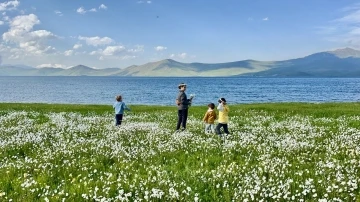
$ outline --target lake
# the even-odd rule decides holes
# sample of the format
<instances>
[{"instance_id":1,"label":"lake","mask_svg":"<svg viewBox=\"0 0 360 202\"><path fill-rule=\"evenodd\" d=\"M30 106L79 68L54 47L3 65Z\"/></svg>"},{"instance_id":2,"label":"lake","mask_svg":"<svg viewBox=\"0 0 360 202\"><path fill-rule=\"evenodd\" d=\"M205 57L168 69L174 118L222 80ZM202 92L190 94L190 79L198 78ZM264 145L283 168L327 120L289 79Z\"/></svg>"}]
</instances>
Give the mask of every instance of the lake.
<instances>
[{"instance_id":1,"label":"lake","mask_svg":"<svg viewBox=\"0 0 360 202\"><path fill-rule=\"evenodd\" d=\"M186 92L188 96L195 93L194 105L204 105L210 102L216 102L219 97L225 97L229 104L275 102L356 102L360 100L360 78L242 78L228 77L206 78L199 77L195 78L131 77L17 77L13 77L0 77L0 102L20 103L61 103L84 104L112 104L115 100L116 94L121 94L125 102L129 105L139 104L150 105L174 105L176 96L178 92L178 84L182 82L187 83L188 87Z\"/></svg>"}]
</instances>

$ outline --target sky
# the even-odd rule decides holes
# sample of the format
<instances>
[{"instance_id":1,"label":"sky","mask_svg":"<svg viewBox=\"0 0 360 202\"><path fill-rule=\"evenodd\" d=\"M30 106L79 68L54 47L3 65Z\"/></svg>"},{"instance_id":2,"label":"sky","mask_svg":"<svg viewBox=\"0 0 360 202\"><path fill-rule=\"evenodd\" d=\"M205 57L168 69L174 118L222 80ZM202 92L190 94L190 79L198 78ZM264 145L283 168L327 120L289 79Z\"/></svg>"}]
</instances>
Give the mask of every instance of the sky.
<instances>
[{"instance_id":1,"label":"sky","mask_svg":"<svg viewBox=\"0 0 360 202\"><path fill-rule=\"evenodd\" d=\"M0 55L2 64L25 65L36 67L50 67L67 68L81 64L94 68L125 68L132 65L140 65L165 59L171 59L181 62L221 63L250 59L264 61L275 61L303 57L313 53L347 47L360 49L360 2L356 0L234 0L80 0L73 1L54 0L13 0L0 2Z\"/></svg>"}]
</instances>

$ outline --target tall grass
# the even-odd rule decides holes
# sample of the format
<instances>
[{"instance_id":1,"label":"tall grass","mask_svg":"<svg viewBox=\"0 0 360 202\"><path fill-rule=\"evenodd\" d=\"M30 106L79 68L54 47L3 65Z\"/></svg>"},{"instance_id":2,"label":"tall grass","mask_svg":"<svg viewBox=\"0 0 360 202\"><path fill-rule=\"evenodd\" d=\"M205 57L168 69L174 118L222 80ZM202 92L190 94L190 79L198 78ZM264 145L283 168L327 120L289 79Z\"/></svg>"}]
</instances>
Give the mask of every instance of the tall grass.
<instances>
[{"instance_id":1,"label":"tall grass","mask_svg":"<svg viewBox=\"0 0 360 202\"><path fill-rule=\"evenodd\" d=\"M0 177L0 201L170 201L355 201L360 199L360 191L358 187L360 182L360 110L359 103L332 103L320 104L298 103L252 104L230 106L230 135L222 138L214 134L204 134L202 118L207 109L207 106L192 106L189 111L188 128L185 132L175 133L177 114L175 107L153 106L130 106L133 111L125 115L123 124L119 127L114 126L114 116L111 106L94 105L24 104L0 103Z\"/></svg>"}]
</instances>

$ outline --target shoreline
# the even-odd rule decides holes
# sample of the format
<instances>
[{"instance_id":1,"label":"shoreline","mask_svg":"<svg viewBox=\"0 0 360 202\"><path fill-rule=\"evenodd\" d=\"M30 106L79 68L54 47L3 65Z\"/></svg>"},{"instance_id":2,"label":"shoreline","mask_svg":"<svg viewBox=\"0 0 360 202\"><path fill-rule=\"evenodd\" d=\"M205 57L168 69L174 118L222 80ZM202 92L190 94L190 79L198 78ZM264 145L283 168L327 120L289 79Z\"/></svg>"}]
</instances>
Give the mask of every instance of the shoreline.
<instances>
[{"instance_id":1,"label":"shoreline","mask_svg":"<svg viewBox=\"0 0 360 202\"><path fill-rule=\"evenodd\" d=\"M242 112L255 110L256 111L263 111L277 113L297 114L306 116L329 117L348 115L355 116L360 114L360 102L342 102L320 103L308 103L291 102L287 103L271 103L229 104L230 110L230 117L240 112L240 117ZM111 104L107 105L99 104L57 104L35 103L0 103L0 111L18 111L25 110L55 112L71 112L92 113L96 113L100 114L105 113L113 113L113 109ZM166 112L174 112L177 110L177 106L144 105L135 105L127 104L134 113L143 112L155 113ZM191 115L201 118L208 107L205 104L200 106L191 106L189 109Z\"/></svg>"}]
</instances>

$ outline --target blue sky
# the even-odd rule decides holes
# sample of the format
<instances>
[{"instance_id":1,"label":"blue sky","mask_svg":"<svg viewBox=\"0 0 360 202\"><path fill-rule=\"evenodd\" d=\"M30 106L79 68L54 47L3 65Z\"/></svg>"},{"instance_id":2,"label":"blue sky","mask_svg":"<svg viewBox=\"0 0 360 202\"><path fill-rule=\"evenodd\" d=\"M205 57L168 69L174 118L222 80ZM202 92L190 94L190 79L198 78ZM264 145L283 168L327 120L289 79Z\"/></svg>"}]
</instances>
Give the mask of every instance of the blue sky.
<instances>
[{"instance_id":1,"label":"blue sky","mask_svg":"<svg viewBox=\"0 0 360 202\"><path fill-rule=\"evenodd\" d=\"M46 66L66 68L80 64L96 68L118 67L123 68L133 65L138 65L169 58L182 62L193 62L212 63L229 62L250 59L266 61L281 60L302 57L317 52L346 47L360 49L360 2L353 0L272 0L183 0L79 0L75 1L53 0L19 0L15 1L0 1L0 28L1 36L0 52L3 64L23 64L35 67L42 67Z\"/></svg>"}]
</instances>

